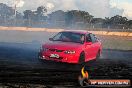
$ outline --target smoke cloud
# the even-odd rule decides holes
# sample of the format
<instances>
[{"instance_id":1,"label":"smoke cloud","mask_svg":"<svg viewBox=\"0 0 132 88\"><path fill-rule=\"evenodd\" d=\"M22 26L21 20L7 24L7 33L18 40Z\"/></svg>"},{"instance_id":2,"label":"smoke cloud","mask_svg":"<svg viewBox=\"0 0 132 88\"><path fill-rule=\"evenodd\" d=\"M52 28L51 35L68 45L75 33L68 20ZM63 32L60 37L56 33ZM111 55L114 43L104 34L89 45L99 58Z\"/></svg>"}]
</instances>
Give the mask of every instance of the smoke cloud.
<instances>
[{"instance_id":1,"label":"smoke cloud","mask_svg":"<svg viewBox=\"0 0 132 88\"><path fill-rule=\"evenodd\" d=\"M89 13L95 17L102 17L102 18L106 17L110 17L116 15L120 15L125 16L124 13L128 15L130 17L132 17L132 15L130 15L130 11L128 14L128 12L125 5L119 6L117 8L116 4L111 3L112 0L22 0L25 2L22 8L19 9L21 12L27 9L33 10L37 10L35 9L39 6L44 6L48 8L48 12L52 12L58 10L65 10L63 11L72 10L81 10L89 12ZM9 5L9 2L13 1L11 0L0 0L0 2L8 3ZM132 8L132 7L130 8L131 10Z\"/></svg>"},{"instance_id":2,"label":"smoke cloud","mask_svg":"<svg viewBox=\"0 0 132 88\"><path fill-rule=\"evenodd\" d=\"M16 7L23 7L23 6L25 2L22 0L16 0L14 3L15 6L16 4Z\"/></svg>"},{"instance_id":3,"label":"smoke cloud","mask_svg":"<svg viewBox=\"0 0 132 88\"><path fill-rule=\"evenodd\" d=\"M124 10L122 15L127 17L131 19L132 19L132 3L126 2L121 2L120 4L112 3L111 4L112 6L117 8L122 9Z\"/></svg>"},{"instance_id":4,"label":"smoke cloud","mask_svg":"<svg viewBox=\"0 0 132 88\"><path fill-rule=\"evenodd\" d=\"M24 0L0 0L0 3L2 3L6 4L11 7L15 7L16 5L17 8L22 7L23 7L23 6L25 2Z\"/></svg>"}]
</instances>

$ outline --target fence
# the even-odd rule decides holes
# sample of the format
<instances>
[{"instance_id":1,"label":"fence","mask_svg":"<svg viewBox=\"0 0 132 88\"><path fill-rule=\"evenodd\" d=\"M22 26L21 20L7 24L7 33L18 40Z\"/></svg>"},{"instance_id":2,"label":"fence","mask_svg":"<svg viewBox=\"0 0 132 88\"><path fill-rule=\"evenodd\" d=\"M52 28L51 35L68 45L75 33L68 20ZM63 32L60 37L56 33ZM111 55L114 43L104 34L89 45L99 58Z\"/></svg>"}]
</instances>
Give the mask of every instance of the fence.
<instances>
[{"instance_id":1,"label":"fence","mask_svg":"<svg viewBox=\"0 0 132 88\"><path fill-rule=\"evenodd\" d=\"M11 30L24 31L39 31L52 32L58 32L66 30L64 29L56 29L42 28L35 28L21 27L5 27L1 26L0 29L1 30ZM132 37L132 32L116 32L102 31L87 31L89 32L100 35L107 35L114 36L112 35L117 36L125 36Z\"/></svg>"},{"instance_id":2,"label":"fence","mask_svg":"<svg viewBox=\"0 0 132 88\"><path fill-rule=\"evenodd\" d=\"M69 26L66 25L65 22L59 21L44 21L46 22L42 21L36 21L26 20L20 19L18 20L7 20L1 21L0 19L0 26L13 27L24 27L39 28L48 28L55 29L53 28L60 29L77 29L75 30L81 29L91 31L106 31L121 32L132 32L132 29L130 28L121 27L119 28L114 28L109 26L105 27L101 25L103 24L81 24L83 23L79 24L78 23L72 24Z\"/></svg>"}]
</instances>

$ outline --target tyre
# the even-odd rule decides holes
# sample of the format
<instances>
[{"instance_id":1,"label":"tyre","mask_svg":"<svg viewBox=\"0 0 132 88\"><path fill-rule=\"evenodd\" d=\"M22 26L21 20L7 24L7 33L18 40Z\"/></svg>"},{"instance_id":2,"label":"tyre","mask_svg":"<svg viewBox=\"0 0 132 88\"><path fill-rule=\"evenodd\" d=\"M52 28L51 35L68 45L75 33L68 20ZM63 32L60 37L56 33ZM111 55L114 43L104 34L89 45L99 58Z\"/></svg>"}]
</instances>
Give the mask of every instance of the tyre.
<instances>
[{"instance_id":1,"label":"tyre","mask_svg":"<svg viewBox=\"0 0 132 88\"><path fill-rule=\"evenodd\" d=\"M79 60L79 64L84 64L85 62L85 53L83 51L80 55Z\"/></svg>"},{"instance_id":2,"label":"tyre","mask_svg":"<svg viewBox=\"0 0 132 88\"><path fill-rule=\"evenodd\" d=\"M41 52L39 52L37 56L39 60L40 59L41 61Z\"/></svg>"},{"instance_id":3,"label":"tyre","mask_svg":"<svg viewBox=\"0 0 132 88\"><path fill-rule=\"evenodd\" d=\"M100 50L99 50L96 56L96 60L98 60L100 57Z\"/></svg>"}]
</instances>

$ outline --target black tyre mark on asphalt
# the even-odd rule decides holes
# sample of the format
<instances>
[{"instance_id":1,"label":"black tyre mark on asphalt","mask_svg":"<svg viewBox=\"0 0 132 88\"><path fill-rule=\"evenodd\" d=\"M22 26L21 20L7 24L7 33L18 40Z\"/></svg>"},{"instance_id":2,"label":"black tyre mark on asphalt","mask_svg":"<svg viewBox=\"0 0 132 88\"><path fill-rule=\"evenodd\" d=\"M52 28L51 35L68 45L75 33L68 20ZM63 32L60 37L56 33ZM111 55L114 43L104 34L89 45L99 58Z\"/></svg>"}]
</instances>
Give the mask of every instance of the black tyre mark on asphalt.
<instances>
[{"instance_id":1,"label":"black tyre mark on asphalt","mask_svg":"<svg viewBox=\"0 0 132 88\"><path fill-rule=\"evenodd\" d=\"M18 83L37 83L44 84L42 83L49 85L49 84L54 85L59 85L64 83L68 83L67 85L71 83L71 85L77 86L78 84L77 79L80 73L80 69L83 67L80 65L68 64L64 63L60 63L49 61L42 61L38 59L37 58L37 53L41 44L35 44L13 43L0 43L0 82L3 83L11 82ZM86 63L85 69L88 71L91 79L132 79L132 51L113 50L109 50L105 49L104 48L102 58L92 63Z\"/></svg>"}]
</instances>

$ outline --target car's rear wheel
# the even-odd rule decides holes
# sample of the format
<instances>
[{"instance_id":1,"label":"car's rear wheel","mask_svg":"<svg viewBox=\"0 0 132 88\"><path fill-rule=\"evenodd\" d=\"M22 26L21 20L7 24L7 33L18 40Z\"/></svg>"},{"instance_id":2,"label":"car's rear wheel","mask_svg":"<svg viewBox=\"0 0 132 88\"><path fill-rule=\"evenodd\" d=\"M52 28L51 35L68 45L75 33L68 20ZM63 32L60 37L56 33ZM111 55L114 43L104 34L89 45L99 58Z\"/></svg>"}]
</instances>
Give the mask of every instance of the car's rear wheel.
<instances>
[{"instance_id":1,"label":"car's rear wheel","mask_svg":"<svg viewBox=\"0 0 132 88\"><path fill-rule=\"evenodd\" d=\"M100 57L100 50L99 50L96 56L96 60L98 60Z\"/></svg>"},{"instance_id":2,"label":"car's rear wheel","mask_svg":"<svg viewBox=\"0 0 132 88\"><path fill-rule=\"evenodd\" d=\"M85 62L85 53L83 52L81 52L79 59L79 64L84 64Z\"/></svg>"}]
</instances>

